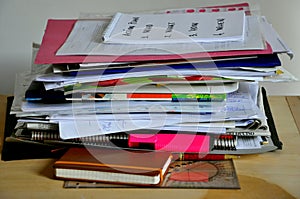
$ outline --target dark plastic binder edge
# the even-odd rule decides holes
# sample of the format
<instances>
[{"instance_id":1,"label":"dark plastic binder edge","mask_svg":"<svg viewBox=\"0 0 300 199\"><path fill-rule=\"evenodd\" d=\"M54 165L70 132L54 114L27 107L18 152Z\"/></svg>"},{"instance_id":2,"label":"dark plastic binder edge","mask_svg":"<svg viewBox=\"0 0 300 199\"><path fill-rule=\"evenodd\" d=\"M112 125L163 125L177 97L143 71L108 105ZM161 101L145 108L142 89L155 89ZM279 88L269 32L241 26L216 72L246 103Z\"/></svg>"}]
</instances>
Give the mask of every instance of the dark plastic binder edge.
<instances>
[{"instance_id":1,"label":"dark plastic binder edge","mask_svg":"<svg viewBox=\"0 0 300 199\"><path fill-rule=\"evenodd\" d=\"M17 120L16 116L14 114L10 114L10 112L14 97L10 95L7 99L6 117L4 133L3 145L1 157L1 160L6 161L14 160L29 159L53 158L57 158L61 156L64 151L65 150L58 150L59 148L55 146L53 146L38 144L22 142L7 142L5 138L9 138L12 134L14 130Z\"/></svg>"},{"instance_id":2,"label":"dark plastic binder edge","mask_svg":"<svg viewBox=\"0 0 300 199\"><path fill-rule=\"evenodd\" d=\"M270 107L267 97L266 89L263 87L261 87L263 97L263 101L266 117L267 115L267 121L269 128L269 129L271 133L271 138L274 144L277 148L277 149L281 150L283 145L283 144L280 140L276 129L274 121Z\"/></svg>"}]
</instances>

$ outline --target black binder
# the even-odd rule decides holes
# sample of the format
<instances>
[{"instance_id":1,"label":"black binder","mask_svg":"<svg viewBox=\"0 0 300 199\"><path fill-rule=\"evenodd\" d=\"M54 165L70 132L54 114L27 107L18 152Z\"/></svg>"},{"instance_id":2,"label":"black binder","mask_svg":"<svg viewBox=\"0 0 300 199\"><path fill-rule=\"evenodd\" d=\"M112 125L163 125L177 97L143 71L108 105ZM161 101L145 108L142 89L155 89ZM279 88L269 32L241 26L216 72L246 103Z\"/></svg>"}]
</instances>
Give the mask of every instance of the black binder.
<instances>
[{"instance_id":1,"label":"black binder","mask_svg":"<svg viewBox=\"0 0 300 199\"><path fill-rule=\"evenodd\" d=\"M10 114L11 107L13 102L13 98L12 96L7 98L7 102L6 117L3 146L2 152L1 159L5 161L13 160L28 159L32 159L53 158L57 158L61 156L65 151L65 149L62 149L57 146L50 145L34 142L21 142L13 141L15 142L6 141L11 135L17 123L17 119L14 114Z\"/></svg>"},{"instance_id":2,"label":"black binder","mask_svg":"<svg viewBox=\"0 0 300 199\"><path fill-rule=\"evenodd\" d=\"M13 141L9 139L13 132L17 122L15 115L10 114L10 110L13 102L13 97L7 97L7 108L6 119L4 140L1 159L5 161L11 160L26 159L54 158L58 158L66 151L68 147L63 145L53 145L44 143L28 141L16 141L18 140ZM261 88L264 107L267 118L267 122L271 133L270 139L272 143L270 147L269 146L257 153L260 153L280 149L281 151L283 143L280 140L275 126L271 111L267 97L266 90L263 88ZM255 153L258 151L253 151L248 153ZM230 154L236 154L233 150ZM220 150L219 153L223 153Z\"/></svg>"}]
</instances>

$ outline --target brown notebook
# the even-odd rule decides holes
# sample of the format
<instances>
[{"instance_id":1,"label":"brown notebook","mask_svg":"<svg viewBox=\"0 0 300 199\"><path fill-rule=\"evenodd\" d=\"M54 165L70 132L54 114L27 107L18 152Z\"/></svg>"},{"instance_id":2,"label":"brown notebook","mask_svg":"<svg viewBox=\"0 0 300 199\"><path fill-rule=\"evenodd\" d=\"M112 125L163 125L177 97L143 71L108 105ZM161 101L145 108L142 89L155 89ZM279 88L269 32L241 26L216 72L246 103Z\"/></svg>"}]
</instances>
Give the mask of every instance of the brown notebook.
<instances>
[{"instance_id":1,"label":"brown notebook","mask_svg":"<svg viewBox=\"0 0 300 199\"><path fill-rule=\"evenodd\" d=\"M131 184L148 186L159 185L162 181L165 174L172 160L172 155L168 152L159 152L136 150L127 150L103 148L96 148L71 148L58 160L54 164L55 177L59 179L78 180L98 182L105 182L123 184Z\"/></svg>"}]
</instances>

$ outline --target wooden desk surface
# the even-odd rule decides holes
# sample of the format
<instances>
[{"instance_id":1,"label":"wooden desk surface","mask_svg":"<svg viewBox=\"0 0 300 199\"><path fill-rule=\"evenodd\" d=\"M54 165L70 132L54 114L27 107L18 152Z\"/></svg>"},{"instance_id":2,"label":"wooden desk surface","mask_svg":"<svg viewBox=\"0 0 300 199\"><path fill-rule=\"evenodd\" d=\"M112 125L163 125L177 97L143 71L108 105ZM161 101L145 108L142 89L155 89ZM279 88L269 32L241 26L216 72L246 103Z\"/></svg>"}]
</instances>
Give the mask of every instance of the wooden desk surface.
<instances>
[{"instance_id":1,"label":"wooden desk surface","mask_svg":"<svg viewBox=\"0 0 300 199\"><path fill-rule=\"evenodd\" d=\"M52 175L53 171L52 169L53 159L29 160L20 160L16 161L0 162L0 198L73 198L151 198L180 198L184 199L195 198L246 198L300 198L300 152L299 148L300 142L300 135L285 97L269 97L269 100L279 136L284 144L282 151L271 152L257 155L246 155L234 161L241 186L241 190L191 189L156 189L128 188L120 189L116 188L96 189L66 189L62 188L63 182L58 180L54 180Z\"/></svg>"}]
</instances>

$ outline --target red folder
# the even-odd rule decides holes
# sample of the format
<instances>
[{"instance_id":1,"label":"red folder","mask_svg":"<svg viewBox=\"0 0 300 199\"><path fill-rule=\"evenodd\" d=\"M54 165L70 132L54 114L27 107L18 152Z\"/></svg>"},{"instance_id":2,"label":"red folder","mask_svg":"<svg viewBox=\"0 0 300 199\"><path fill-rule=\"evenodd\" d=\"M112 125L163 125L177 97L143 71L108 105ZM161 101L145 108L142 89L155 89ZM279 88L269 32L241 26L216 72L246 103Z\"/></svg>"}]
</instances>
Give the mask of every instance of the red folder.
<instances>
[{"instance_id":1,"label":"red folder","mask_svg":"<svg viewBox=\"0 0 300 199\"><path fill-rule=\"evenodd\" d=\"M205 53L201 52L197 53L190 53L178 55L179 54L157 55L130 55L118 56L96 55L79 55L57 56L56 53L58 50L64 43L72 29L77 20L69 20L53 19L49 19L46 28L42 41L41 46L38 52L35 60L35 64L42 64L75 63L85 63L108 62L121 62L144 61L167 60L175 60L199 58L212 57L244 56L250 55L265 54L272 54L272 50L270 45L268 43L266 49L262 50L245 50L223 51Z\"/></svg>"}]
</instances>

